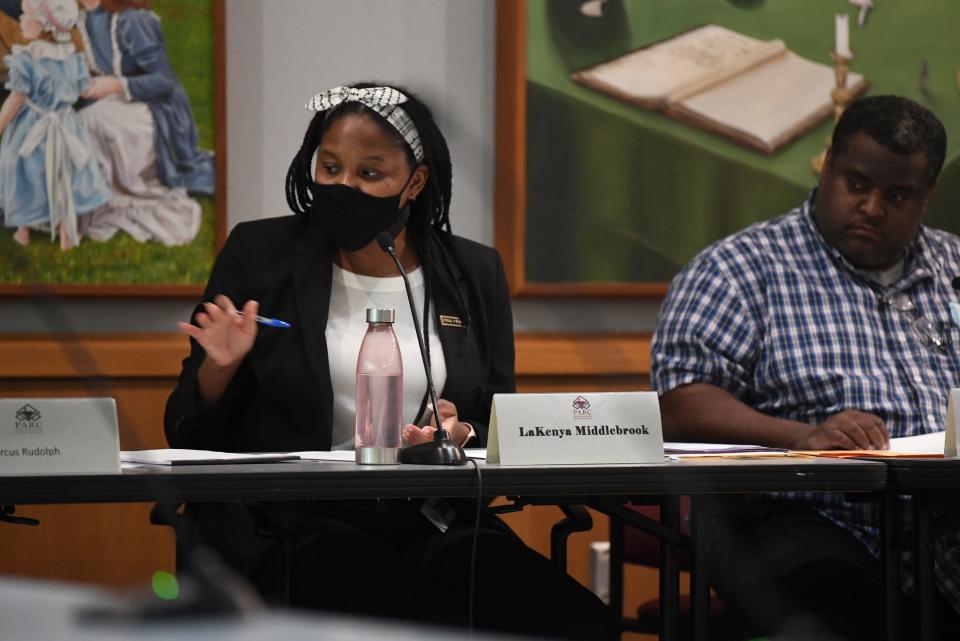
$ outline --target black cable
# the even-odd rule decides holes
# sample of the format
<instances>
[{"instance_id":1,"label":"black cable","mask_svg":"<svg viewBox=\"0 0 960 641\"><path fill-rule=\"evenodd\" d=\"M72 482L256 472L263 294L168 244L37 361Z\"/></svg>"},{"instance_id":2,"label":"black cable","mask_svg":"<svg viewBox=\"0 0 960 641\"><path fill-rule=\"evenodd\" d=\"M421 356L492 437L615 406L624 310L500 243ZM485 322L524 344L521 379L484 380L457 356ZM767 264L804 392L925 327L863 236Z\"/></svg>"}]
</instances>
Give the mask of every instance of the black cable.
<instances>
[{"instance_id":1,"label":"black cable","mask_svg":"<svg viewBox=\"0 0 960 641\"><path fill-rule=\"evenodd\" d=\"M474 630L474 618L476 587L475 573L476 567L477 548L480 524L482 500L482 476L477 462L472 458L468 458L468 461L472 463L475 469L477 478L477 490L475 519L470 558L469 575L468 628L472 634Z\"/></svg>"},{"instance_id":2,"label":"black cable","mask_svg":"<svg viewBox=\"0 0 960 641\"><path fill-rule=\"evenodd\" d=\"M433 405L433 419L437 429L434 435L434 441L440 441L450 438L439 418L440 411L425 345L428 339L422 332L414 302L413 294L405 271L398 257L392 239L382 231L377 240L383 250L390 256L403 279L412 314L415 331L418 337L418 343L424 367L430 400Z\"/></svg>"}]
</instances>

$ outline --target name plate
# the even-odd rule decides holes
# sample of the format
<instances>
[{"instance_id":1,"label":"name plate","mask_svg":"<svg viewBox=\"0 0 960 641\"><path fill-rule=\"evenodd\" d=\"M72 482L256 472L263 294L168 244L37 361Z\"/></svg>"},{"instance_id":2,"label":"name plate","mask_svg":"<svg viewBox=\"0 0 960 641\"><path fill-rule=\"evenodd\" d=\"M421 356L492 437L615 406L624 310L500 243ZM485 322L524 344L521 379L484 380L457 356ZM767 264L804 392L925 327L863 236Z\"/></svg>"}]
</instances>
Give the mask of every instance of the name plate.
<instances>
[{"instance_id":1,"label":"name plate","mask_svg":"<svg viewBox=\"0 0 960 641\"><path fill-rule=\"evenodd\" d=\"M960 420L960 389L953 388L950 392L947 409L945 441L944 442L944 457L956 457L960 456L960 432L958 432Z\"/></svg>"},{"instance_id":2,"label":"name plate","mask_svg":"<svg viewBox=\"0 0 960 641\"><path fill-rule=\"evenodd\" d=\"M113 398L0 398L0 475L74 473L120 473L120 462L116 406Z\"/></svg>"},{"instance_id":3,"label":"name plate","mask_svg":"<svg viewBox=\"0 0 960 641\"><path fill-rule=\"evenodd\" d=\"M487 461L505 465L664 463L663 441L658 397L655 392L625 392L620 393L494 394L488 436Z\"/></svg>"}]
</instances>

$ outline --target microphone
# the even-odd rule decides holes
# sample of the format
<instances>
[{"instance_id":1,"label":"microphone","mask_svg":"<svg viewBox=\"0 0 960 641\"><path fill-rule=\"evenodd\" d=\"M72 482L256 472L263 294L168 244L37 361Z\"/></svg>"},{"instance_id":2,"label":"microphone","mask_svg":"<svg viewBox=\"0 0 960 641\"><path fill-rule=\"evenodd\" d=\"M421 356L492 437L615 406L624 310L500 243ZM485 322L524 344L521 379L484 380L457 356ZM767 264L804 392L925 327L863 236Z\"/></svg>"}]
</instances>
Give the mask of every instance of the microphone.
<instances>
[{"instance_id":1,"label":"microphone","mask_svg":"<svg viewBox=\"0 0 960 641\"><path fill-rule=\"evenodd\" d=\"M954 289L960 290L960 276L957 276L952 279L951 284Z\"/></svg>"},{"instance_id":2,"label":"microphone","mask_svg":"<svg viewBox=\"0 0 960 641\"><path fill-rule=\"evenodd\" d=\"M432 415L436 428L433 441L405 448L400 451L399 458L400 463L431 465L463 465L468 461L462 448L456 445L451 441L447 432L441 425L439 417L439 406L432 377L432 371L426 355L425 338L422 333L415 302L407 275L400 262L395 249L394 239L405 224L410 212L405 208L406 213L389 229L379 233L376 239L381 249L391 257L398 271L402 277L411 311L428 387L428 394L434 410Z\"/></svg>"}]
</instances>

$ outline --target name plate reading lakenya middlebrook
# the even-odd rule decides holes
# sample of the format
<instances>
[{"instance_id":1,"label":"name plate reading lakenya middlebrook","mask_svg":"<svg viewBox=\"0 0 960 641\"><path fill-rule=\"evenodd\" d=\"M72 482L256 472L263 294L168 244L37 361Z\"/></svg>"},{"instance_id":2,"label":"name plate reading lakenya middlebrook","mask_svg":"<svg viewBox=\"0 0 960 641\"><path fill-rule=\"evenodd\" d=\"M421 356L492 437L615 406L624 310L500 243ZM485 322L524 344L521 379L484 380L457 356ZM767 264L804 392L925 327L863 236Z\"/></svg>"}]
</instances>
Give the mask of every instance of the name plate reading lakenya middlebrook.
<instances>
[{"instance_id":1,"label":"name plate reading lakenya middlebrook","mask_svg":"<svg viewBox=\"0 0 960 641\"><path fill-rule=\"evenodd\" d=\"M116 406L113 398L8 398L0 400L0 475L27 474L84 473L114 473L120 471L120 461Z\"/></svg>"},{"instance_id":2,"label":"name plate reading lakenya middlebrook","mask_svg":"<svg viewBox=\"0 0 960 641\"><path fill-rule=\"evenodd\" d=\"M655 392L585 393L555 394L498 394L494 396L489 424L487 462L505 465L662 463L664 459L663 442L658 396Z\"/></svg>"}]
</instances>

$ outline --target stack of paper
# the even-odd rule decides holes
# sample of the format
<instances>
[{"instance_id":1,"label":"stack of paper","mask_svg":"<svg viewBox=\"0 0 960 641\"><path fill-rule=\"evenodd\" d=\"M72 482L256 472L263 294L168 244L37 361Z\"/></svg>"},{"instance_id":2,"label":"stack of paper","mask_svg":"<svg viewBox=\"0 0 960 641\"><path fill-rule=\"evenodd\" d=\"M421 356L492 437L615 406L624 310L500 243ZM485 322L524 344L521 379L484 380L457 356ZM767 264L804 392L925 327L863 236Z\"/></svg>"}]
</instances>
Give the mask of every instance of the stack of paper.
<instances>
[{"instance_id":1,"label":"stack of paper","mask_svg":"<svg viewBox=\"0 0 960 641\"><path fill-rule=\"evenodd\" d=\"M786 449L744 444L683 443L677 442L666 442L664 446L664 454L682 457L695 457L714 456L718 457L729 456L774 456L788 454Z\"/></svg>"},{"instance_id":2,"label":"stack of paper","mask_svg":"<svg viewBox=\"0 0 960 641\"><path fill-rule=\"evenodd\" d=\"M886 450L844 450L806 451L802 453L819 456L837 458L871 457L890 458L940 458L944 456L945 431L907 437L893 438L890 442L890 448Z\"/></svg>"},{"instance_id":3,"label":"stack of paper","mask_svg":"<svg viewBox=\"0 0 960 641\"><path fill-rule=\"evenodd\" d=\"M158 465L200 465L223 464L259 463L293 461L299 460L299 455L286 453L233 453L203 450L183 449L157 449L155 450L127 451L121 452L121 462L126 463L151 464Z\"/></svg>"}]
</instances>

